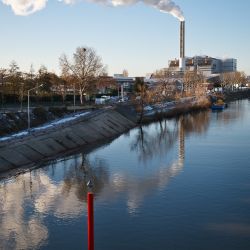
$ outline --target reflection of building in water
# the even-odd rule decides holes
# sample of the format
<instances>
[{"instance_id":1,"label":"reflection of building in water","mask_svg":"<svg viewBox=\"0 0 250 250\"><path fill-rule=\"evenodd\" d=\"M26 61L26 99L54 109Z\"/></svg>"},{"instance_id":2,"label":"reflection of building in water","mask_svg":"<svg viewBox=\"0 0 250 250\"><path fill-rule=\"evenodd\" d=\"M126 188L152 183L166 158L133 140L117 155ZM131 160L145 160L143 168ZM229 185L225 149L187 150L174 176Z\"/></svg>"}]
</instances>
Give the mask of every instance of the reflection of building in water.
<instances>
[{"instance_id":1,"label":"reflection of building in water","mask_svg":"<svg viewBox=\"0 0 250 250\"><path fill-rule=\"evenodd\" d=\"M142 157L145 161L149 160L156 155L161 155L164 151L166 156L168 152L175 144L177 140L179 141L178 148L178 157L173 163L162 166L158 166L152 175L141 178L133 176L127 173L116 173L110 177L109 185L105 187L100 198L103 199L113 196L117 193L127 193L127 203L128 211L132 214L136 212L143 202L146 196L158 189L159 190L165 189L171 179L178 175L182 170L184 166L185 140L185 133L183 119L181 117L177 125L176 123L174 127L171 131L165 122L159 123L159 132L153 133L148 133L141 129L139 131L138 129L139 135L133 143L131 149L136 151L140 157L139 161ZM143 144L143 148L139 146ZM147 157L143 156L147 153Z\"/></svg>"},{"instance_id":2,"label":"reflection of building in water","mask_svg":"<svg viewBox=\"0 0 250 250\"><path fill-rule=\"evenodd\" d=\"M165 168L165 170L161 172L161 183L160 185L161 189L165 188L170 178L172 178L179 174L182 170L184 166L185 148L185 130L183 120L185 118L181 117L180 116L178 123L178 159L171 164L171 165Z\"/></svg>"},{"instance_id":3,"label":"reflection of building in water","mask_svg":"<svg viewBox=\"0 0 250 250\"><path fill-rule=\"evenodd\" d=\"M132 143L131 150L136 152L140 163L140 158L151 163L151 158L156 157L163 157L164 161L163 165L152 166L152 171L147 175L147 171L134 175L127 171L126 165L121 168L116 168L111 169L111 165L107 159L103 159L98 155L90 160L91 155L85 155L79 154L72 157L59 160L47 166L43 169L38 169L28 173L20 175L10 181L0 183L0 249L2 243L6 249L20 249L35 248L47 240L49 236L49 232L46 226L43 218L49 214L59 218L77 218L86 212L86 194L87 190L86 183L90 177L94 181L96 200L108 202L113 201L120 197L124 198L129 213L136 213L144 201L147 196L159 190L164 190L172 179L178 175L183 170L185 153L185 136L189 133L203 133L207 130L209 119L208 113L203 112L196 115L191 114L180 118L178 123L164 121L158 124L154 124L155 129L144 127L145 133L142 129L138 129L138 137L130 139ZM178 154L173 163L170 163L170 159L166 156L176 144L178 140Z\"/></svg>"},{"instance_id":4,"label":"reflection of building in water","mask_svg":"<svg viewBox=\"0 0 250 250\"><path fill-rule=\"evenodd\" d=\"M179 138L179 148L178 161L180 165L183 165L184 164L185 152L185 131L183 123L183 117L180 117L179 122L179 128L178 132Z\"/></svg>"}]
</instances>

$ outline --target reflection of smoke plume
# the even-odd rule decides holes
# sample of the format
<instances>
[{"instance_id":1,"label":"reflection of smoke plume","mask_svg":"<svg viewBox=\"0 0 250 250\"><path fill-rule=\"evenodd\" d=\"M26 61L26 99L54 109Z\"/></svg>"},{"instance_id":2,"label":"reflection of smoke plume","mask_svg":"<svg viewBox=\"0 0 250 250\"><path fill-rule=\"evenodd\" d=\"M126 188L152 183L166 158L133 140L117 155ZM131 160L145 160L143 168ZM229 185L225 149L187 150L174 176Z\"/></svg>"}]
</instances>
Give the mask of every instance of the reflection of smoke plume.
<instances>
[{"instance_id":1,"label":"reflection of smoke plume","mask_svg":"<svg viewBox=\"0 0 250 250\"><path fill-rule=\"evenodd\" d=\"M91 0L92 2L96 2L102 4L112 6L122 6L135 4L139 2L142 2L155 8L158 9L163 12L169 13L180 20L181 21L185 20L184 19L183 13L179 6L175 4L172 0ZM33 13L44 8L46 4L47 0L24 0L20 1L16 0L2 0L3 3L11 6L15 14L20 15L28 15ZM71 4L75 2L75 0L59 0L57 1L63 2L67 4Z\"/></svg>"},{"instance_id":2,"label":"reflection of smoke plume","mask_svg":"<svg viewBox=\"0 0 250 250\"><path fill-rule=\"evenodd\" d=\"M10 5L12 9L16 15L21 15L23 16L31 14L44 8L46 5L47 0L21 0L23 1L17 0L2 0L3 3L7 5Z\"/></svg>"}]
</instances>

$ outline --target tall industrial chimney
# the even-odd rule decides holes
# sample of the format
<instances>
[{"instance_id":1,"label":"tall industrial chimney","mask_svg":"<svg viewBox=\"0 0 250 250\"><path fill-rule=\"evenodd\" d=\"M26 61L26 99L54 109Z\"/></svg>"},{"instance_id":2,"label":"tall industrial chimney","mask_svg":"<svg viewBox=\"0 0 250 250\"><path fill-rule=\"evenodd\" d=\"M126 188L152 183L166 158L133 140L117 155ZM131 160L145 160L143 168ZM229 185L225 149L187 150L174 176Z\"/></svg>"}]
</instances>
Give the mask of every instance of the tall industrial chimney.
<instances>
[{"instance_id":1,"label":"tall industrial chimney","mask_svg":"<svg viewBox=\"0 0 250 250\"><path fill-rule=\"evenodd\" d=\"M180 24L180 55L179 66L181 71L185 71L185 21L181 21Z\"/></svg>"}]
</instances>

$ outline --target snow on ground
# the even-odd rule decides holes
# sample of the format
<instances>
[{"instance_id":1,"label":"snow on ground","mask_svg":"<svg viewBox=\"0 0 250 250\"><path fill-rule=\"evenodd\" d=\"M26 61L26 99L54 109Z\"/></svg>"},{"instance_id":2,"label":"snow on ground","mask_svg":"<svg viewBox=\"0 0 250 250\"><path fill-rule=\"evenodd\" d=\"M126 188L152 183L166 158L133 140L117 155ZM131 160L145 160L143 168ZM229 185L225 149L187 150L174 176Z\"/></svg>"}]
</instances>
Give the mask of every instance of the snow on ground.
<instances>
[{"instance_id":1,"label":"snow on ground","mask_svg":"<svg viewBox=\"0 0 250 250\"><path fill-rule=\"evenodd\" d=\"M54 126L60 125L66 123L70 121L76 120L77 118L85 116L92 112L86 112L84 113L79 113L72 116L63 118L59 120L53 121L42 126L30 129L29 131L27 130L19 132L20 133L13 134L9 136L2 137L0 138L0 142L6 141L15 138L20 138L29 134L32 132L45 130L49 128L56 127Z\"/></svg>"}]
</instances>

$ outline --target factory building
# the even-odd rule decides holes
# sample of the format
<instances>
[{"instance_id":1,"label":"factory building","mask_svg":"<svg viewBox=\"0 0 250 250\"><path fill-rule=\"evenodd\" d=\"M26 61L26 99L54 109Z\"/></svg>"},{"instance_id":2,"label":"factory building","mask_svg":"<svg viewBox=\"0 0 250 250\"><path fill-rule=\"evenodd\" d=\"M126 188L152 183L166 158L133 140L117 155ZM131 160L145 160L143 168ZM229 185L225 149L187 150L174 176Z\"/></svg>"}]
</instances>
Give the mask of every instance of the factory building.
<instances>
[{"instance_id":1,"label":"factory building","mask_svg":"<svg viewBox=\"0 0 250 250\"><path fill-rule=\"evenodd\" d=\"M175 72L184 71L180 69L186 68L185 69L185 71L197 71L202 72L204 76L208 77L214 74L218 74L228 72L236 72L237 70L237 60L232 58L224 59L215 58L207 56L197 56L193 57L186 57L184 66L179 63L183 64L183 60L176 59L172 60L169 61L169 66L168 70L172 72Z\"/></svg>"},{"instance_id":2,"label":"factory building","mask_svg":"<svg viewBox=\"0 0 250 250\"><path fill-rule=\"evenodd\" d=\"M180 56L178 59L170 60L169 62L168 69L163 69L166 70L172 73L173 76L183 76L184 72L193 71L202 72L205 77L208 77L212 75L217 74L228 72L236 72L237 70L237 60L232 58L223 59L215 58L207 56L202 56L186 57L185 54L185 21L181 21L180 24Z\"/></svg>"}]
</instances>

